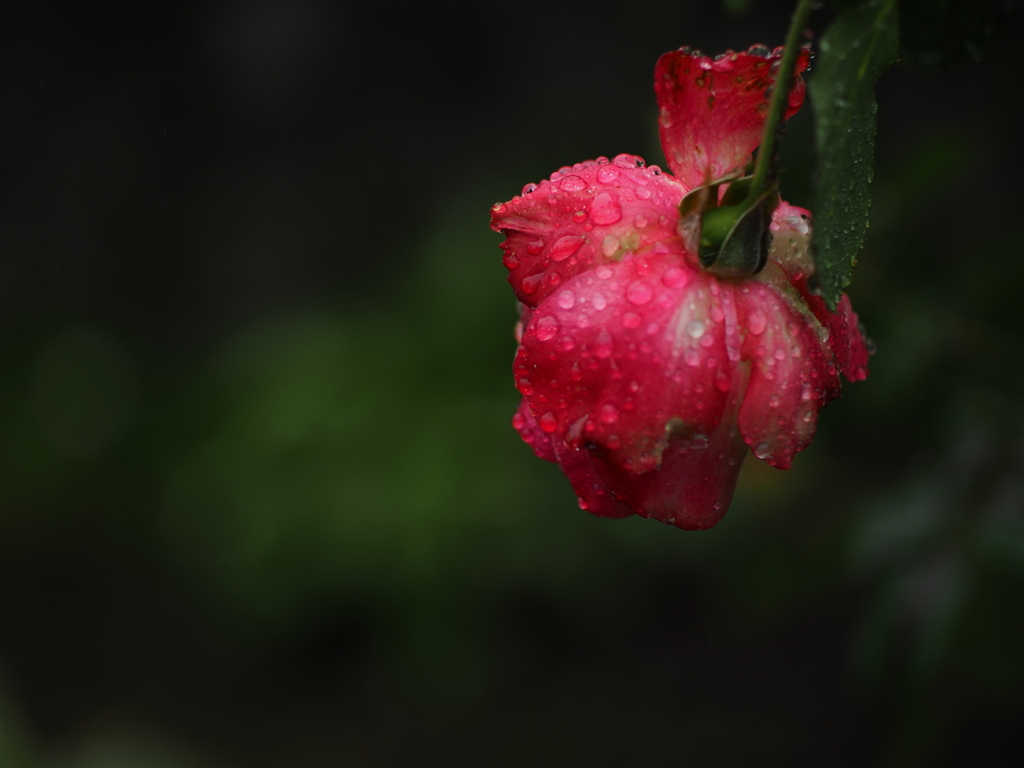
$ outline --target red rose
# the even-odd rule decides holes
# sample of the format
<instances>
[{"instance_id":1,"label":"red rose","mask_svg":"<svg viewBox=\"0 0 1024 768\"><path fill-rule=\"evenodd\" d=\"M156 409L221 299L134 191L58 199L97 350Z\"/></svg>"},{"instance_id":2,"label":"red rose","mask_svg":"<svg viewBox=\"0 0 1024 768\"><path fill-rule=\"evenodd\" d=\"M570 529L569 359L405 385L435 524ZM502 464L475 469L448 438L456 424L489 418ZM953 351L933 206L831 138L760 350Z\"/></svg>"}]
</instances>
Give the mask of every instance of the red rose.
<instances>
[{"instance_id":1,"label":"red rose","mask_svg":"<svg viewBox=\"0 0 1024 768\"><path fill-rule=\"evenodd\" d=\"M834 314L807 288L813 265L808 254L809 212L781 202L772 210L770 248L765 268L750 277L722 277L704 269L681 221L679 205L689 190L743 169L760 140L770 87L783 49L761 53L757 49L711 58L684 49L661 56L655 71L662 144L672 176L630 154L567 166L492 210L492 229L505 234L504 261L522 312L514 376L523 398L512 424L540 457L558 463L573 485L582 508L601 516L643 515L692 530L713 527L729 504L747 447L770 465L785 469L814 436L818 410L840 394L840 371L850 380L865 379L868 353L855 316L845 295ZM803 102L807 52L800 55L785 117L791 116Z\"/></svg>"}]
</instances>

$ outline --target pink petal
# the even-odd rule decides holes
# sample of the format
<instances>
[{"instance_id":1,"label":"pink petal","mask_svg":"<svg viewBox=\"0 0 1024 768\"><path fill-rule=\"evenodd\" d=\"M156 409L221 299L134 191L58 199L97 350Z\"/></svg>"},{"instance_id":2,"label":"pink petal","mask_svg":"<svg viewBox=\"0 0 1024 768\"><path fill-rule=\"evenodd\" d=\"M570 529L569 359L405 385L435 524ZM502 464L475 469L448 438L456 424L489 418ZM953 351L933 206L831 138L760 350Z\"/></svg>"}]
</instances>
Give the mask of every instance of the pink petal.
<instances>
[{"instance_id":1,"label":"pink petal","mask_svg":"<svg viewBox=\"0 0 1024 768\"><path fill-rule=\"evenodd\" d=\"M587 448L573 447L563 442L557 444L558 461L563 472L570 481L579 499L579 507L597 516L604 517L621 518L633 515L634 511L621 502L596 471L592 457Z\"/></svg>"},{"instance_id":2,"label":"pink petal","mask_svg":"<svg viewBox=\"0 0 1024 768\"><path fill-rule=\"evenodd\" d=\"M668 442L675 438L704 440L720 423L730 387L733 363L726 347L727 294L722 293L715 278L691 266L683 255L668 253L599 267L569 281L536 309L524 333L514 367L516 380L541 426L572 445L597 446L608 461L632 473L655 469Z\"/></svg>"},{"instance_id":3,"label":"pink petal","mask_svg":"<svg viewBox=\"0 0 1024 768\"><path fill-rule=\"evenodd\" d=\"M705 437L672 439L663 453L660 467L640 474L631 473L608 461L599 453L595 460L597 471L623 502L639 514L685 529L700 530L714 527L726 512L735 488L739 471L747 450L737 425L737 410L745 372L737 365L733 370L732 391L718 426Z\"/></svg>"},{"instance_id":4,"label":"pink petal","mask_svg":"<svg viewBox=\"0 0 1024 768\"><path fill-rule=\"evenodd\" d=\"M781 59L782 47L765 56L750 52L738 53L728 52L715 60L684 48L662 56L655 67L655 88L660 109L659 125L663 150L673 174L689 189L745 166L759 143L767 105L765 91L776 79L771 67ZM803 102L805 87L800 74L808 68L809 51L800 51L796 66L797 80L789 95L786 119L795 113Z\"/></svg>"},{"instance_id":5,"label":"pink petal","mask_svg":"<svg viewBox=\"0 0 1024 768\"><path fill-rule=\"evenodd\" d=\"M772 260L754 280L747 281L737 293L740 327L744 329L742 357L750 362L750 378L739 414L739 426L745 440L757 457L778 468L789 468L794 454L809 445L815 431L818 409L840 395L840 383L830 350L824 340L827 332L810 311L784 271Z\"/></svg>"},{"instance_id":6,"label":"pink petal","mask_svg":"<svg viewBox=\"0 0 1024 768\"><path fill-rule=\"evenodd\" d=\"M685 191L678 182L655 167L644 167L641 159L631 155L619 155L611 163L603 158L563 169L538 185L528 185L523 195L492 207L491 227L507 236L502 246L510 283L520 302L534 308L577 274L600 265L618 262L631 253L643 252L655 244L676 238L677 207Z\"/></svg>"},{"instance_id":7,"label":"pink petal","mask_svg":"<svg viewBox=\"0 0 1024 768\"><path fill-rule=\"evenodd\" d=\"M859 326L858 317L853 311L848 297L843 295L835 313L829 310L823 299L808 288L808 280L815 269L809 253L810 234L810 212L783 202L775 210L771 227L773 239L769 256L783 268L817 319L828 331L828 345L834 359L840 370L849 381L858 381L866 378L869 352Z\"/></svg>"},{"instance_id":8,"label":"pink petal","mask_svg":"<svg viewBox=\"0 0 1024 768\"><path fill-rule=\"evenodd\" d=\"M547 461L553 462L557 461L551 440L550 435L539 426L529 406L527 399L523 397L517 410L512 419L512 424L522 438L533 450L538 457Z\"/></svg>"}]
</instances>

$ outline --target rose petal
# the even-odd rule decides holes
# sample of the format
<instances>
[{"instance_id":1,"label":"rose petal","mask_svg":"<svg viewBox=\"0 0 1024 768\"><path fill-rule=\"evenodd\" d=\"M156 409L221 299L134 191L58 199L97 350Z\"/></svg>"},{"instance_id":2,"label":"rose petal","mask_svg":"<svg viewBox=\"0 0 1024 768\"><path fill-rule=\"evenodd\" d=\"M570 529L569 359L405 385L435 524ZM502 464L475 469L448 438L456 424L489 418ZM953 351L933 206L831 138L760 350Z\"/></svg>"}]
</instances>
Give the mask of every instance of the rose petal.
<instances>
[{"instance_id":1,"label":"rose petal","mask_svg":"<svg viewBox=\"0 0 1024 768\"><path fill-rule=\"evenodd\" d=\"M683 255L669 253L650 258L638 257L598 268L575 278L561 289L574 295L571 305L556 292L536 309L524 333L514 367L517 382L542 426L572 445L598 448L605 460L629 472L645 472L658 466L667 443L676 439L704 440L719 426L730 390L735 359L731 359L726 343L726 321L732 291L722 291L715 277L691 266Z\"/></svg>"},{"instance_id":2,"label":"rose petal","mask_svg":"<svg viewBox=\"0 0 1024 768\"><path fill-rule=\"evenodd\" d=\"M782 267L815 316L828 332L828 346L840 370L849 381L863 380L867 377L868 351L866 342L860 329L857 315L853 311L847 296L843 295L835 313L830 311L821 296L814 293L808 288L808 280L815 269L810 256L810 212L783 202L775 210L771 227L773 236L769 257Z\"/></svg>"},{"instance_id":3,"label":"rose petal","mask_svg":"<svg viewBox=\"0 0 1024 768\"><path fill-rule=\"evenodd\" d=\"M684 49L662 55L655 67L655 88L660 109L659 123L662 145L669 167L677 178L689 189L745 166L759 143L767 107L766 90L776 79L771 68L782 59L782 47L765 56L749 52L737 53L729 52L713 59ZM809 51L799 52L795 68L797 79L789 95L786 119L795 113L803 102L805 87L800 75L809 65Z\"/></svg>"},{"instance_id":4,"label":"rose petal","mask_svg":"<svg viewBox=\"0 0 1024 768\"><path fill-rule=\"evenodd\" d=\"M719 522L729 506L747 448L737 425L737 410L745 372L741 366L733 368L733 389L719 426L707 436L698 439L681 437L670 440L663 453L660 467L641 474L630 473L599 457L595 462L599 474L626 505L640 514L683 529L696 530L711 528Z\"/></svg>"},{"instance_id":5,"label":"rose petal","mask_svg":"<svg viewBox=\"0 0 1024 768\"><path fill-rule=\"evenodd\" d=\"M541 429L528 405L527 399L523 397L517 410L512 419L512 424L522 438L533 450L538 457L547 461L553 462L557 461L549 434Z\"/></svg>"},{"instance_id":6,"label":"rose petal","mask_svg":"<svg viewBox=\"0 0 1024 768\"><path fill-rule=\"evenodd\" d=\"M824 341L825 330L808 309L782 269L770 260L765 269L738 291L739 323L744 332L742 355L751 365L750 378L739 413L739 426L745 440L757 457L778 468L789 468L794 454L809 445L815 431L818 409L840 395L840 382L830 352Z\"/></svg>"},{"instance_id":7,"label":"rose petal","mask_svg":"<svg viewBox=\"0 0 1024 768\"><path fill-rule=\"evenodd\" d=\"M598 474L594 466L592 457L586 448L573 447L562 442L556 444L557 459L563 472L570 481L579 499L579 506L594 515L604 517L621 518L633 515L634 511L621 502Z\"/></svg>"},{"instance_id":8,"label":"rose petal","mask_svg":"<svg viewBox=\"0 0 1024 768\"><path fill-rule=\"evenodd\" d=\"M677 181L654 167L644 167L641 159L631 155L620 155L610 162L602 158L556 172L550 181L542 181L507 203L497 204L492 210L491 228L506 235L502 246L510 283L519 300L530 307L535 307L579 273L603 264L615 263L632 253L644 252L655 244L676 238L677 207L685 191Z\"/></svg>"}]
</instances>

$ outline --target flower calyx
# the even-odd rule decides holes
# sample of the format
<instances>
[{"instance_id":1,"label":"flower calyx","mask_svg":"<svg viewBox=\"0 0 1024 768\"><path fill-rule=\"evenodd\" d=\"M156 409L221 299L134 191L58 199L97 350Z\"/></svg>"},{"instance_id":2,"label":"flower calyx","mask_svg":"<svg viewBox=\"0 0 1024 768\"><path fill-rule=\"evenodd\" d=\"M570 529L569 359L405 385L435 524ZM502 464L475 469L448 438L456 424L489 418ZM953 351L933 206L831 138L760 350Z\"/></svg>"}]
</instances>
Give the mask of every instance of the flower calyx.
<instances>
[{"instance_id":1,"label":"flower calyx","mask_svg":"<svg viewBox=\"0 0 1024 768\"><path fill-rule=\"evenodd\" d=\"M678 230L691 253L697 253L701 267L713 274L725 277L740 277L754 275L763 269L767 261L771 238L769 227L773 211L780 201L775 183L760 191L751 190L753 177L737 171L708 182L690 191L681 201Z\"/></svg>"}]
</instances>

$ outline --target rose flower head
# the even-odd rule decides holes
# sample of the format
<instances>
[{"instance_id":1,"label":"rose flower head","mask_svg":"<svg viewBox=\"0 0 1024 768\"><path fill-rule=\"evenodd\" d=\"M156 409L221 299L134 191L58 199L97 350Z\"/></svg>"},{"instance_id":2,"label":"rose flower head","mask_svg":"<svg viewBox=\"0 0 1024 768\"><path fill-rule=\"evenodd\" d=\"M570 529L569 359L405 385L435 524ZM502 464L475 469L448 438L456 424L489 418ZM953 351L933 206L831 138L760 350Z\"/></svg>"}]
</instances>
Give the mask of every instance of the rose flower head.
<instances>
[{"instance_id":1,"label":"rose flower head","mask_svg":"<svg viewBox=\"0 0 1024 768\"><path fill-rule=\"evenodd\" d=\"M521 310L513 378L523 398L512 424L539 457L559 464L578 496L580 507L598 516L619 517L637 514L690 530L717 525L731 501L741 463L747 453L783 470L813 438L819 409L840 395L840 372L850 381L866 378L868 350L846 295L833 313L808 285L814 269L809 253L810 213L779 200L777 195L757 209L764 221L746 252L760 253L760 263L743 275L710 266L700 243L700 216L741 186L743 173L759 143L782 49L756 47L742 53L729 52L713 59L685 48L661 56L655 74L661 141L671 175L628 153L564 167L492 211L491 228L505 235L503 260ZM784 116L789 118L802 105L809 52L800 51Z\"/></svg>"}]
</instances>

